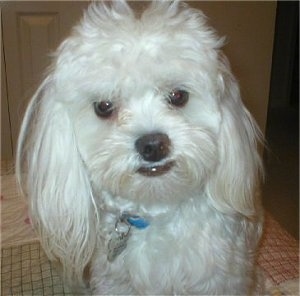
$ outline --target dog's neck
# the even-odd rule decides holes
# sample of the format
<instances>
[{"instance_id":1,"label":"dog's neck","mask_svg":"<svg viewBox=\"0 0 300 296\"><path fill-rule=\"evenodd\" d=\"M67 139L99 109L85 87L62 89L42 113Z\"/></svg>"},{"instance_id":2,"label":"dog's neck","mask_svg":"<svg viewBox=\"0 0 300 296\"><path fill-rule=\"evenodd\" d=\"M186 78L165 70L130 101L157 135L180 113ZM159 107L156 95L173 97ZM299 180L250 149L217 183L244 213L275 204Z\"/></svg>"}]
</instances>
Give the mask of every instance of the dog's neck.
<instances>
[{"instance_id":1,"label":"dog's neck","mask_svg":"<svg viewBox=\"0 0 300 296\"><path fill-rule=\"evenodd\" d=\"M158 216L163 216L168 213L175 210L180 205L176 204L169 204L162 201L155 203L150 203L139 201L133 201L123 197L119 196L115 196L106 191L102 191L100 200L98 204L99 210L107 213L108 212L117 216L123 213L129 213L133 215L143 217L146 219L149 217L154 218Z\"/></svg>"}]
</instances>

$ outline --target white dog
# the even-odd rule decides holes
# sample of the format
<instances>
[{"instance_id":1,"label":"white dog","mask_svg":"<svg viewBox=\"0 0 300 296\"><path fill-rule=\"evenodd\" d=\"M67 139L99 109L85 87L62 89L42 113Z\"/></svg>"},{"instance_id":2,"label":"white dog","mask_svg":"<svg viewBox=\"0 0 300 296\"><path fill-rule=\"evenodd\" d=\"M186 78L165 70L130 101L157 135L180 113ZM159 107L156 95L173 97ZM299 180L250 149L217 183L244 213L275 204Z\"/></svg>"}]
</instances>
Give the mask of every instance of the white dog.
<instances>
[{"instance_id":1,"label":"white dog","mask_svg":"<svg viewBox=\"0 0 300 296\"><path fill-rule=\"evenodd\" d=\"M88 8L80 24L75 27L72 34L58 49L50 72L34 96L26 112L20 134L18 152L18 175L24 191L28 197L31 216L44 248L50 259L62 263L65 279L81 285L87 285L84 274L89 268L89 285L94 294L231 294L246 294L257 293L256 250L262 229L262 212L259 201L255 195L261 163L256 147L259 131L251 116L242 103L238 86L220 49L223 42L207 24L203 13L177 2L155 1L138 17L125 1L117 1L112 3L94 3Z\"/></svg>"}]
</instances>

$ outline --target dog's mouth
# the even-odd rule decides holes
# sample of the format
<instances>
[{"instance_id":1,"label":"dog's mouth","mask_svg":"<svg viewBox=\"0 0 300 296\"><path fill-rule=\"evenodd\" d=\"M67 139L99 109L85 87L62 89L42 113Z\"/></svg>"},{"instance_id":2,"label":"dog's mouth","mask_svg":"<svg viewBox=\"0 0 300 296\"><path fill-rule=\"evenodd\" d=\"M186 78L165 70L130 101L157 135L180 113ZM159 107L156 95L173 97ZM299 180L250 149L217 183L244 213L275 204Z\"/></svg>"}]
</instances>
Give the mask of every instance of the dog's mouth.
<instances>
[{"instance_id":1,"label":"dog's mouth","mask_svg":"<svg viewBox=\"0 0 300 296\"><path fill-rule=\"evenodd\" d=\"M170 161L164 164L156 165L153 164L153 165L142 166L136 171L142 175L149 177L159 176L164 174L168 172L174 165L175 163L174 161Z\"/></svg>"}]
</instances>

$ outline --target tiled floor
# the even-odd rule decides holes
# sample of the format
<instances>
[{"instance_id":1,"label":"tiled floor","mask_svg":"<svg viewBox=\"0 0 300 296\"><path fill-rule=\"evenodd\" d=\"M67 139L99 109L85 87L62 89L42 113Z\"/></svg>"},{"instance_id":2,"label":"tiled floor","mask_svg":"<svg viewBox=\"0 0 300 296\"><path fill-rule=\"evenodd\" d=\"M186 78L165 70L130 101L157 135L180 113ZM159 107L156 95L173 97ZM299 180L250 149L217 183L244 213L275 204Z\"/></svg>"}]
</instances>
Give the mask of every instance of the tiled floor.
<instances>
[{"instance_id":1,"label":"tiled floor","mask_svg":"<svg viewBox=\"0 0 300 296\"><path fill-rule=\"evenodd\" d=\"M296 108L282 108L278 109L270 110L268 119L267 138L269 149L265 154L265 162L266 176L265 183L263 187L263 202L265 207L282 226L295 237L299 240L299 115Z\"/></svg>"}]
</instances>

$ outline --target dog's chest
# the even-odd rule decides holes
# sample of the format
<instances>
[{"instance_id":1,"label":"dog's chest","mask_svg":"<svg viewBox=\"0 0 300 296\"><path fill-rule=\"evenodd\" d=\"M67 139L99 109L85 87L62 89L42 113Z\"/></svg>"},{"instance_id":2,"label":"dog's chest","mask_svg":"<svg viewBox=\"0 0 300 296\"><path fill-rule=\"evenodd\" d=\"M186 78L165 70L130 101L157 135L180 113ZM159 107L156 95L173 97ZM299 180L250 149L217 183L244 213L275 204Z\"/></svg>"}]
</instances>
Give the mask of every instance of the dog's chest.
<instances>
[{"instance_id":1,"label":"dog's chest","mask_svg":"<svg viewBox=\"0 0 300 296\"><path fill-rule=\"evenodd\" d=\"M114 231L110 234L106 249L109 260L112 264L116 260L131 264L135 261L137 266L142 262L149 267L149 272L157 273L163 266L167 269L171 270L182 265L186 265L186 258L194 258L196 259L212 252L212 246L217 243L216 239L221 231L218 226L194 219L191 216L190 219L177 219L174 217L168 221L164 220L153 221L146 227L140 227L132 226L125 228L118 232L116 230L119 226L115 227Z\"/></svg>"},{"instance_id":2,"label":"dog's chest","mask_svg":"<svg viewBox=\"0 0 300 296\"><path fill-rule=\"evenodd\" d=\"M245 237L247 236L237 221L228 221L216 216L213 212L209 213L198 209L198 215L194 216L192 211L188 216L181 212L179 217L174 216L171 221L152 221L148 227L142 228L131 227L125 238L122 238L116 234L109 236L108 240L101 248L101 262L95 262L98 271L103 274L103 279L110 273L118 283L127 283L122 289L130 286L133 291L141 291L158 294L195 293L200 291L208 293L204 288L217 279L223 279L218 285L222 290L227 285L241 285L239 273L244 272L246 267L251 269L250 256L251 250L247 248ZM235 283L231 283L223 280L225 275L234 279ZM109 248L114 248L112 252ZM111 241L110 247L108 241Z\"/></svg>"},{"instance_id":3,"label":"dog's chest","mask_svg":"<svg viewBox=\"0 0 300 296\"><path fill-rule=\"evenodd\" d=\"M148 261L149 266L158 258L161 265L163 261L165 266L171 265L171 267L181 265L181 261L185 262L186 258L194 257L204 257L208 255L212 256L214 252L212 251L217 245L219 240L222 240L223 244L229 247L237 237L238 233L235 234L235 238L231 237L232 233L228 234L223 225L229 221L221 221L221 217L218 220L214 212L208 213L207 209L203 212L199 208L196 216L191 210L189 213L181 212L171 216L166 219L156 219L148 221L142 217L138 217L138 224L132 224L124 222L123 215L114 218L106 230L105 240L101 243L103 250L106 254L107 260L112 264L116 261L131 261ZM227 225L227 229L235 232L234 225Z\"/></svg>"}]
</instances>

